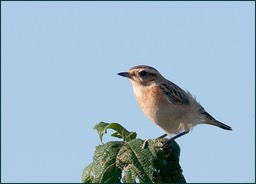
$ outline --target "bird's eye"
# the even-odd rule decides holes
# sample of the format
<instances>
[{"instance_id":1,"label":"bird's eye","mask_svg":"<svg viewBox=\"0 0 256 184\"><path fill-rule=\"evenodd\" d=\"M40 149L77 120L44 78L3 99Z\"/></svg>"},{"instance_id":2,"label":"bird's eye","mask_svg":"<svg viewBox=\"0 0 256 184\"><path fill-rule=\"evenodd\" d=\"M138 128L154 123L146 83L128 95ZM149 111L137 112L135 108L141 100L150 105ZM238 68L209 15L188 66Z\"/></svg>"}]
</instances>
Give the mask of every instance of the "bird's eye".
<instances>
[{"instance_id":1,"label":"bird's eye","mask_svg":"<svg viewBox=\"0 0 256 184\"><path fill-rule=\"evenodd\" d=\"M140 73L139 71L139 75L143 77L147 76L148 74L149 73L145 71L141 71Z\"/></svg>"},{"instance_id":2,"label":"bird's eye","mask_svg":"<svg viewBox=\"0 0 256 184\"><path fill-rule=\"evenodd\" d=\"M143 72L142 70L139 74L141 75L139 76L146 77L148 74L149 73L143 70Z\"/></svg>"}]
</instances>

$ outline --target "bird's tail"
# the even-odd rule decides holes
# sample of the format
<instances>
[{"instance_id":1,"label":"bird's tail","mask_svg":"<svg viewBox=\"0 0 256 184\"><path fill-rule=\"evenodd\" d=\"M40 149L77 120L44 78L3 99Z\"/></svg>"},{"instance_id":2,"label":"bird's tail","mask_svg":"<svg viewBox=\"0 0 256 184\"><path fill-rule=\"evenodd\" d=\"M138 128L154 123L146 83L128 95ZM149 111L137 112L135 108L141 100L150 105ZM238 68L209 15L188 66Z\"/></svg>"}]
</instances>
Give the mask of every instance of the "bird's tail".
<instances>
[{"instance_id":1,"label":"bird's tail","mask_svg":"<svg viewBox=\"0 0 256 184\"><path fill-rule=\"evenodd\" d=\"M214 118L206 111L205 110L202 106L200 110L200 111L202 115L204 115L206 119L205 124L213 125L221 128L227 130L231 130L233 129L229 126L225 124L218 121Z\"/></svg>"},{"instance_id":2,"label":"bird's tail","mask_svg":"<svg viewBox=\"0 0 256 184\"><path fill-rule=\"evenodd\" d=\"M214 119L215 120L207 121L206 124L207 124L216 126L226 130L231 130L233 129L229 126Z\"/></svg>"}]
</instances>

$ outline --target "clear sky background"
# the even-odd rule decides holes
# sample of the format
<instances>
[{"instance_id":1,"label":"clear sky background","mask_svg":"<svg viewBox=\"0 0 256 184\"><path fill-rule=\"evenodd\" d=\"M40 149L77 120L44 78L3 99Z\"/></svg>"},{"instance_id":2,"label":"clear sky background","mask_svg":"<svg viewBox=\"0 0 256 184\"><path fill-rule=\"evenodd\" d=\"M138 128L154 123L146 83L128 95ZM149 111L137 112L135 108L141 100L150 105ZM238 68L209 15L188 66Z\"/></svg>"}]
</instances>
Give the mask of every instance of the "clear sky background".
<instances>
[{"instance_id":1,"label":"clear sky background","mask_svg":"<svg viewBox=\"0 0 256 184\"><path fill-rule=\"evenodd\" d=\"M135 100L129 81L117 75L118 72L125 71L136 65L145 64L156 68L167 78L185 90L189 90L205 108L215 118L231 126L234 131L228 131L212 126L202 125L195 127L191 133L177 140L181 148L180 163L187 182L255 182L255 23L255 2L188 2L183 2L1 2L1 85L2 89L1 136L1 182L81 182L82 169L92 162L95 146L100 144L98 133L91 128L100 121L111 122L118 122L131 131L136 131L141 139L158 137L163 131L150 122L140 110ZM103 137L104 142L117 139L110 138L110 134Z\"/></svg>"}]
</instances>

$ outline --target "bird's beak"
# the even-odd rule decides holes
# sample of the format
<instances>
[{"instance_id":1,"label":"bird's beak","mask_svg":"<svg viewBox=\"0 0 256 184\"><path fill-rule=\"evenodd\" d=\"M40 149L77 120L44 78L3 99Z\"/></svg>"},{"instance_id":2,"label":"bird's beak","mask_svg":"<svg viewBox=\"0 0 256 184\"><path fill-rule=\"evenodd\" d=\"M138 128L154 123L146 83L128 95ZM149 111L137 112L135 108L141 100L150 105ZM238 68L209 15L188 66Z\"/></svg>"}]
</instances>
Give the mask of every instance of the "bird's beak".
<instances>
[{"instance_id":1,"label":"bird's beak","mask_svg":"<svg viewBox=\"0 0 256 184\"><path fill-rule=\"evenodd\" d=\"M126 72L121 72L117 74L124 77L131 78L132 77L130 73Z\"/></svg>"}]
</instances>

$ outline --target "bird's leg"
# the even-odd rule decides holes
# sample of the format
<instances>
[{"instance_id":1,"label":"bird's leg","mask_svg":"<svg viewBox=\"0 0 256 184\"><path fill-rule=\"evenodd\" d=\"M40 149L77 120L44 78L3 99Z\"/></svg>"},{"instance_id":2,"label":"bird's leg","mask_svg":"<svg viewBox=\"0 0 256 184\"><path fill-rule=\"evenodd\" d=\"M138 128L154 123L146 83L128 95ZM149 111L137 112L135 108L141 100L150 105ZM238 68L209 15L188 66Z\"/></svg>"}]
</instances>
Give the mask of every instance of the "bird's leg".
<instances>
[{"instance_id":1,"label":"bird's leg","mask_svg":"<svg viewBox=\"0 0 256 184\"><path fill-rule=\"evenodd\" d=\"M171 138L164 143L164 145L168 144L178 138L188 133L189 133L189 131L185 131Z\"/></svg>"},{"instance_id":2,"label":"bird's leg","mask_svg":"<svg viewBox=\"0 0 256 184\"><path fill-rule=\"evenodd\" d=\"M147 139L143 142L142 147L142 149L146 149L148 146L148 139ZM165 137L169 134L164 134L160 136L155 139L160 139Z\"/></svg>"},{"instance_id":3,"label":"bird's leg","mask_svg":"<svg viewBox=\"0 0 256 184\"><path fill-rule=\"evenodd\" d=\"M160 139L165 137L169 134L164 134L160 136L155 139Z\"/></svg>"},{"instance_id":4,"label":"bird's leg","mask_svg":"<svg viewBox=\"0 0 256 184\"><path fill-rule=\"evenodd\" d=\"M185 131L169 139L172 140L170 139L174 140L188 133L189 133L189 131Z\"/></svg>"}]
</instances>

